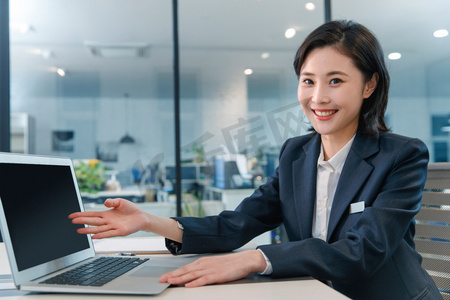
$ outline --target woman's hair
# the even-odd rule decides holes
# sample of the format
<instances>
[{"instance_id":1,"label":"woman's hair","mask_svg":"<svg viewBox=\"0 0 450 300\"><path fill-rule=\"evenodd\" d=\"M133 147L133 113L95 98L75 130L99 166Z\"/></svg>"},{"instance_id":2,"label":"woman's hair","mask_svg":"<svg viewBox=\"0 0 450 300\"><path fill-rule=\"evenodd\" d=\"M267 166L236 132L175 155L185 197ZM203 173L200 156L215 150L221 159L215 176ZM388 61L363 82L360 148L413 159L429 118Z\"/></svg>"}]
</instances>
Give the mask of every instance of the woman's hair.
<instances>
[{"instance_id":1,"label":"woman's hair","mask_svg":"<svg viewBox=\"0 0 450 300\"><path fill-rule=\"evenodd\" d=\"M369 98L365 99L361 108L358 131L366 135L373 135L378 133L378 131L389 131L385 122L384 115L387 107L389 86L390 78L384 62L384 53L377 39L367 28L360 24L350 21L340 20L338 21L331 21L322 25L309 34L297 51L294 62L295 73L299 76L301 68L306 58L311 51L317 48L322 48L330 46L336 50L352 59L355 65L363 74L366 82L372 78L373 74L377 73L379 77L376 88Z\"/></svg>"}]
</instances>

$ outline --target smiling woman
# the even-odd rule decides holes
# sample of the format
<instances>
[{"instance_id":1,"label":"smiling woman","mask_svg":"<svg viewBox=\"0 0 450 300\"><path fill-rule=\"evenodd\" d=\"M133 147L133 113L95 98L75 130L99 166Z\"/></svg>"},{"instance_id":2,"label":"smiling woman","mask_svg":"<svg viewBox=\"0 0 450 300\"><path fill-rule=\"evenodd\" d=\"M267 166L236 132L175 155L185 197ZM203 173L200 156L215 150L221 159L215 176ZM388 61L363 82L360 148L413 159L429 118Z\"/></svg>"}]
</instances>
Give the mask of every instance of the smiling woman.
<instances>
[{"instance_id":1,"label":"smiling woman","mask_svg":"<svg viewBox=\"0 0 450 300\"><path fill-rule=\"evenodd\" d=\"M388 78L381 49L372 33L360 24L346 21L331 21L319 27L309 35L300 47L295 60L295 69L300 78L298 92L300 104L315 129L314 133L288 139L281 149L279 166L271 177L233 211L224 211L218 215L200 218L184 217L170 219L157 217L142 211L134 204L124 199L110 199L104 204L115 209L99 212L77 212L70 215L73 223L92 225L77 231L83 234L94 234L93 239L133 233L140 230L157 233L167 238L166 245L173 254L225 252L237 249L256 236L284 224L290 242L260 246L256 249L220 256L204 258L162 276L160 282L195 287L241 279L252 273L281 277L312 276L317 279L328 282L337 290L353 299L438 299L439 293L432 279L421 266L421 257L414 249L414 216L418 211L426 178L428 150L422 141L390 133L375 126L383 119L383 115L366 118L363 103L370 100L369 110L377 106L382 113L388 100L382 94L387 85L378 84L380 78ZM368 61L377 61L371 69L362 69L356 58L342 53L354 53L360 58L362 48L372 50ZM362 32L356 43L348 43L350 37ZM342 51L339 45L348 45ZM377 132L367 132L368 127Z\"/></svg>"},{"instance_id":2,"label":"smiling woman","mask_svg":"<svg viewBox=\"0 0 450 300\"><path fill-rule=\"evenodd\" d=\"M387 203L393 222L401 221L396 212L408 210L405 219L411 220L411 202L395 201L381 193L380 200L368 204L378 191L361 187L365 180L391 192L403 175L416 182L410 196L400 187L398 199L418 198L418 187L423 178L411 171L420 169L426 160L424 144L416 140L396 138L385 130L422 139L430 150L430 160L447 161L450 158L450 37L433 38L434 30L450 28L449 0L434 0L432 5L427 2L380 0L375 3L359 0L314 1L315 10L306 9L304 0L224 1L208 0L179 1L180 32L180 105L181 149L191 149L194 143L204 150L204 162L198 163L192 151L182 151L182 161L191 163L198 172L193 177L182 178L182 191L215 190L214 166L216 156L234 154L256 163L240 178L238 173L226 177L242 179L254 176L256 185L266 183L272 196L267 211L256 206L255 213L264 215L268 210L278 217L259 218L248 227L268 230L282 222L289 228L288 236L294 242L308 244L300 248L310 258L321 247L317 237L325 236L326 242L338 244L330 248L337 251L351 245L370 245L367 235L349 231L362 214L343 215L349 211L349 200L368 200L364 212L375 219L384 219L382 206ZM135 173L134 182L156 194L174 193L172 178L163 174L174 165L172 11L171 0L10 0L10 17L13 24L28 24L28 26L11 26L11 91L0 87L3 97L11 95L11 107L0 106L1 132L9 131L6 117L10 112L26 112L37 122L33 132L37 154L62 155L73 158L104 158L105 167L120 172L119 179ZM386 120L383 119L390 77L378 63L384 58L377 42L373 50L358 58L358 53L346 52L342 44L325 45L306 51L295 71L306 80L297 80L290 63L299 45L310 32L323 23L324 3L332 4L333 17L355 19L367 25L379 36L385 50L402 53L401 59L386 61L393 80ZM341 166L342 160L333 158L351 156L363 159L345 165L342 176L352 181L337 189L337 198L344 199L336 214L331 214L328 238L320 224L312 239L315 189L323 135L324 153L320 156L320 169ZM411 150L411 159L395 175L379 168L371 171L385 176L387 187L375 180L371 182L368 173L375 166L392 162L375 151ZM293 274L301 262L284 265L277 257L299 259L284 243L283 249L268 248L274 261L273 275ZM52 148L51 131L74 131L73 152ZM127 124L123 109L123 95L129 93L130 128L135 144L118 144ZM379 251L370 266L376 269L389 259L392 253ZM286 205L285 199L309 198L299 207ZM251 212L253 203L266 203L252 198L239 208ZM334 57L341 63L322 66L320 59ZM378 228L377 222L365 223L366 217L357 226ZM295 28L295 36L286 40L285 29ZM56 66L68 71L64 78L55 74ZM365 46L354 42L362 33L356 32L349 46ZM318 132L309 135L307 117ZM295 100L298 93L301 102L305 103L305 114ZM409 244L398 238L399 232L389 241ZM324 274L316 270L304 271L318 277ZM339 137L339 143L330 143L326 137ZM342 280L327 273L324 280ZM133 51L133 45L145 45L145 49ZM372 63L364 64L364 57L373 57ZM292 167L305 167L292 175ZM363 278L374 274L354 272ZM293 177L294 186L283 185ZM243 70L252 69L252 75L244 75ZM357 124L355 118L358 110L362 112ZM345 89L352 98L342 98ZM305 146L310 137L314 146ZM154 157L164 157L153 165ZM189 249L189 243L183 243L183 250ZM377 148L375 139L382 136ZM194 240L203 246L203 239ZM358 88L348 91L348 85ZM226 229L236 224L226 223ZM296 157L293 154L314 156ZM189 225L184 233L189 236ZM393 23L379 20L397 20Z\"/></svg>"}]
</instances>

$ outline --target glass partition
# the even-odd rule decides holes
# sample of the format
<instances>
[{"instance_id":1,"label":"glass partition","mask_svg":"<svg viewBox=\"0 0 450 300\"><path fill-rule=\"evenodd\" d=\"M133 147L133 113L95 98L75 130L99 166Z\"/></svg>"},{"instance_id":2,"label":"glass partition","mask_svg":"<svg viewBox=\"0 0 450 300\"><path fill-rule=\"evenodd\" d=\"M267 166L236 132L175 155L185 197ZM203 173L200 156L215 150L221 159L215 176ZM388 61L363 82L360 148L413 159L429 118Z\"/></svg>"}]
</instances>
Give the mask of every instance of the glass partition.
<instances>
[{"instance_id":1,"label":"glass partition","mask_svg":"<svg viewBox=\"0 0 450 300\"><path fill-rule=\"evenodd\" d=\"M100 203L112 193L137 201L168 203L174 208L174 141L172 1L164 0L111 1L107 0L86 1L30 0L10 1L11 39L11 98L13 151L50 155L62 155L74 159L86 202ZM323 5L322 1L270 1L212 1L191 0L179 2L180 71L183 213L189 215L215 214L225 208L231 209L272 173L277 165L279 148L286 139L306 132L306 123L297 100L297 79L291 65L298 46L309 32L323 22ZM173 210L164 214L176 215Z\"/></svg>"},{"instance_id":2,"label":"glass partition","mask_svg":"<svg viewBox=\"0 0 450 300\"><path fill-rule=\"evenodd\" d=\"M279 149L286 138L306 133L306 124L297 99L297 80L292 64L297 48L308 33L323 22L323 1L284 1L282 6L279 1L211 1L191 0L180 2L180 35L182 136L182 157L186 165L200 165L206 172L200 174L202 180L196 188L203 192L202 199L223 199L227 209L234 209L238 203L269 176L277 165Z\"/></svg>"},{"instance_id":3,"label":"glass partition","mask_svg":"<svg viewBox=\"0 0 450 300\"><path fill-rule=\"evenodd\" d=\"M104 0L89 1L27 0L10 1L11 97L11 128L12 151L48 155L68 156L74 160L85 203L100 203L109 196L121 196L137 202L169 201L168 194L173 188L163 180L165 175L161 172L164 164L174 164L174 120L171 78L165 76L173 70L172 13L171 1L163 0L112 1ZM171 215L175 215L174 204L170 203Z\"/></svg>"}]
</instances>

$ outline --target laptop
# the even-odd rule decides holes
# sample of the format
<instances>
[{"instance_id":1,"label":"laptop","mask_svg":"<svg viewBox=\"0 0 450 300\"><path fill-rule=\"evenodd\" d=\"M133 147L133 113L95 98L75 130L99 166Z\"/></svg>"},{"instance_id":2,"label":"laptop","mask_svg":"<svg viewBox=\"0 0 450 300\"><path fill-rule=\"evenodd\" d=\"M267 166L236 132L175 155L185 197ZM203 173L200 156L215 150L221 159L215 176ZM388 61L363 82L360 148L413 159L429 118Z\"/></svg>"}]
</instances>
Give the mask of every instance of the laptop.
<instances>
[{"instance_id":1,"label":"laptop","mask_svg":"<svg viewBox=\"0 0 450 300\"><path fill-rule=\"evenodd\" d=\"M163 292L169 285L158 281L161 275L193 261L196 257L175 257L167 256L146 258L139 257L97 256L90 235L80 235L75 231L83 225L72 224L68 217L71 212L84 211L71 159L67 158L5 153L0 153L0 227L10 263L14 283L17 289L25 291L68 293L130 294L153 295ZM65 282L67 271L73 273L82 270L86 276L86 267L79 267L88 263L88 270L96 259L103 260L121 260L119 264L131 264L126 271L114 272L123 274L112 280L117 274L110 274L108 278L89 284L90 280L81 277L82 282ZM104 273L95 272L96 278Z\"/></svg>"}]
</instances>

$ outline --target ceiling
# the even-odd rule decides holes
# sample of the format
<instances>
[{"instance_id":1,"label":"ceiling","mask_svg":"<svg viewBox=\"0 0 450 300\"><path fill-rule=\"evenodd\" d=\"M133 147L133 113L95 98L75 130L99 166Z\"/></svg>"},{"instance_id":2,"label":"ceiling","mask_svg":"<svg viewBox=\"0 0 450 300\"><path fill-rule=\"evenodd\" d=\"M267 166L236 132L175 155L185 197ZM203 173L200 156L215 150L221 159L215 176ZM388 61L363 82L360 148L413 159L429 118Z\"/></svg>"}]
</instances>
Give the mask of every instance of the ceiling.
<instances>
[{"instance_id":1,"label":"ceiling","mask_svg":"<svg viewBox=\"0 0 450 300\"><path fill-rule=\"evenodd\" d=\"M132 80L134 76L140 76L150 68L166 68L172 64L172 0L38 0L10 0L11 44L11 75L24 73L44 76L59 66L70 72L89 72L100 69L109 74L118 74ZM291 60L296 48L310 31L322 23L324 17L323 0L179 0L179 34L182 66L193 68L205 62L221 65L214 53L219 52L235 53L232 62L256 68L272 68ZM450 38L436 39L432 35L435 30L445 28L450 30L450 19L448 15L450 4L448 0L421 1L417 0L332 0L332 19L353 19L364 24L377 34L386 53L395 51L402 53L402 59L390 63L393 71L409 72L449 58ZM137 44L145 48L143 57L116 59L94 57L86 45L93 42L111 46ZM284 38L284 31L289 27L297 28L297 35L291 39ZM251 58L250 53L274 52L269 59ZM305 10L306 2L313 2L316 6L314 11ZM27 33L21 32L24 23L29 25Z\"/></svg>"}]
</instances>

